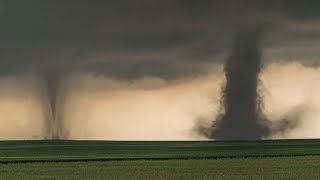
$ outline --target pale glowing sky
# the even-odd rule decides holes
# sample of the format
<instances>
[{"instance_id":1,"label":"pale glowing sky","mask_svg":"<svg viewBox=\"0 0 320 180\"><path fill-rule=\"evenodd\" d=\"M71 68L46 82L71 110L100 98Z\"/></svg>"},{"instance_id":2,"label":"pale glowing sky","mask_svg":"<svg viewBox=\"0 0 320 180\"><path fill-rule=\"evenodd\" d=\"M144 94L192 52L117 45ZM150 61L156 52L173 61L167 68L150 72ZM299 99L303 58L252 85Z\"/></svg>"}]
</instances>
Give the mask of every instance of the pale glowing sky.
<instances>
[{"instance_id":1,"label":"pale glowing sky","mask_svg":"<svg viewBox=\"0 0 320 180\"><path fill-rule=\"evenodd\" d=\"M211 73L191 78L168 81L158 78L143 78L131 82L76 72L71 74L65 79L70 87L67 94L64 126L69 130L68 139L101 139L124 140L177 140L206 139L193 131L199 121L213 121L219 110L220 93L224 79L222 67L218 68L213 69ZM320 79L320 68L310 68L297 63L284 63L280 64L271 64L265 67L260 77L263 84L261 94L264 100L264 111L270 121L276 122L285 118L299 121L298 126L280 134L273 134L270 138L311 138L320 137L318 129L320 125L320 87L317 83ZM41 138L43 131L43 104L37 90L37 77L31 73L11 78L2 78L0 81L2 85L0 91L7 94L1 97L0 106L0 139L36 139ZM14 93L10 92L11 88L15 89Z\"/></svg>"}]
</instances>

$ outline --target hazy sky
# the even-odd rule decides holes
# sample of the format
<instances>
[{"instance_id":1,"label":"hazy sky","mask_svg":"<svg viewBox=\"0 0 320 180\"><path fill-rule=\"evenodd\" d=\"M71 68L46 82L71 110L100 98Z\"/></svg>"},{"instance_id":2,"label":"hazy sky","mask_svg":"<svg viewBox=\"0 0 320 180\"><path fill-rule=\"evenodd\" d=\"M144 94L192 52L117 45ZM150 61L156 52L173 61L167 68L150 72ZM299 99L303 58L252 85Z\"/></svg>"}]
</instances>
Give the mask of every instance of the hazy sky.
<instances>
[{"instance_id":1,"label":"hazy sky","mask_svg":"<svg viewBox=\"0 0 320 180\"><path fill-rule=\"evenodd\" d=\"M297 119L297 125L287 132L273 134L272 137L319 137L320 135L312 124L320 124L320 104L316 102L320 72L318 65L320 61L320 21L319 1L283 0L241 0L203 0L199 1L179 0L112 0L106 1L72 0L68 1L14 0L0 1L0 139L17 139L43 138L47 132L48 107L53 106L59 111L58 117L63 131L61 137L75 139L192 139L205 138L193 132L198 123L209 123L215 119L220 108L220 92L224 81L223 64L230 54L235 32L244 27L262 25L265 31L261 46L264 67L261 76L265 106L264 110L270 121L286 118Z\"/></svg>"}]
</instances>

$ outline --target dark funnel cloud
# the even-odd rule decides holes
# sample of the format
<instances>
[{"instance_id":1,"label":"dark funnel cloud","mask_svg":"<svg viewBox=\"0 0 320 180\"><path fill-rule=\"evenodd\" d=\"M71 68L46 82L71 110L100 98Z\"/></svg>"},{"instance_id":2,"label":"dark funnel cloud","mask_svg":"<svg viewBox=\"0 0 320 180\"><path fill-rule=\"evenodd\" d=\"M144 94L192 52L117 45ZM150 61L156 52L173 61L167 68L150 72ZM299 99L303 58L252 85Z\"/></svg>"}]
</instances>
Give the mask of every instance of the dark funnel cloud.
<instances>
[{"instance_id":1,"label":"dark funnel cloud","mask_svg":"<svg viewBox=\"0 0 320 180\"><path fill-rule=\"evenodd\" d=\"M233 140L240 139L260 139L269 133L264 123L263 115L260 111L259 97L258 95L257 88L259 81L258 75L261 69L261 53L259 49L259 45L262 35L262 26L257 27L241 29L236 35L234 41L232 55L228 58L225 65L226 81L225 89L223 91L224 104L225 113L221 118L217 119L217 122L213 125L213 129L211 133L212 138L217 139L229 139Z\"/></svg>"},{"instance_id":2,"label":"dark funnel cloud","mask_svg":"<svg viewBox=\"0 0 320 180\"><path fill-rule=\"evenodd\" d=\"M45 82L45 86L47 93L49 104L48 102L49 107L45 121L46 133L46 138L59 139L61 138L62 125L60 121L61 116L58 107L58 101L59 89L61 82L61 75L57 75L56 73L49 71L42 73Z\"/></svg>"}]
</instances>

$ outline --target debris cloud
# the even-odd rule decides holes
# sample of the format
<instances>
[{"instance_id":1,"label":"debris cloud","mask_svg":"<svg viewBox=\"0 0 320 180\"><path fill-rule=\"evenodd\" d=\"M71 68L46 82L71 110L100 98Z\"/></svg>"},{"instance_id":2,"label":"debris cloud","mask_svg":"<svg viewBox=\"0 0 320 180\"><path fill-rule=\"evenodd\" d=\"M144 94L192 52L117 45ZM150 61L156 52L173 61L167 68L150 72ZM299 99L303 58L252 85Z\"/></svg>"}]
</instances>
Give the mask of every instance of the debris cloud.
<instances>
[{"instance_id":1,"label":"debris cloud","mask_svg":"<svg viewBox=\"0 0 320 180\"><path fill-rule=\"evenodd\" d=\"M263 26L257 26L259 27L241 29L236 35L234 39L232 54L227 60L225 66L226 84L223 93L223 101L224 113L213 125L211 135L210 133L211 138L218 139L262 139L269 131L264 123L265 120L261 112L259 101L259 96L257 90L259 82L259 73L261 69L261 53L259 49L259 45L262 35Z\"/></svg>"}]
</instances>

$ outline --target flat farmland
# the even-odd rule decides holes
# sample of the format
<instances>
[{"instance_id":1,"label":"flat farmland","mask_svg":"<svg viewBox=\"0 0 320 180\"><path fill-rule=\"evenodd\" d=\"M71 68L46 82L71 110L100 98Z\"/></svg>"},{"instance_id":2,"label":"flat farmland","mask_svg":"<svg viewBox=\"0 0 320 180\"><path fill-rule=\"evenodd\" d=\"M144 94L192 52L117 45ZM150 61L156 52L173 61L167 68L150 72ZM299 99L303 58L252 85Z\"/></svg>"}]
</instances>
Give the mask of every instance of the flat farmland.
<instances>
[{"instance_id":1,"label":"flat farmland","mask_svg":"<svg viewBox=\"0 0 320 180\"><path fill-rule=\"evenodd\" d=\"M294 178L298 179L305 178L316 178L320 176L320 140L314 139L309 140L274 140L252 141L139 141L75 141L53 140L21 141L0 141L0 178L5 179L114 179L210 179L214 178L219 179L260 178L264 179L269 178Z\"/></svg>"}]
</instances>

